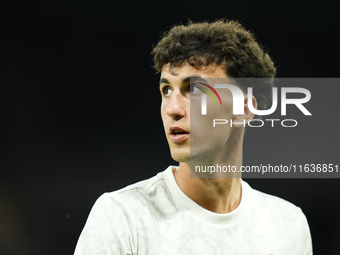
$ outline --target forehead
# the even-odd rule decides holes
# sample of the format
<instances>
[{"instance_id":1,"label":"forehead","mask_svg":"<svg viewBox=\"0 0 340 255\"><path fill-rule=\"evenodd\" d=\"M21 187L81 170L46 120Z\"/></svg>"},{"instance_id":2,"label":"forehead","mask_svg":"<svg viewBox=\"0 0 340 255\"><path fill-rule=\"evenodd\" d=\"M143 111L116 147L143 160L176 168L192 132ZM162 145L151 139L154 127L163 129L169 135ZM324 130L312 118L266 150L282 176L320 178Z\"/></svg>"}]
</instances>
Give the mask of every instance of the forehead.
<instances>
[{"instance_id":1,"label":"forehead","mask_svg":"<svg viewBox=\"0 0 340 255\"><path fill-rule=\"evenodd\" d=\"M213 64L197 67L190 66L189 64L185 63L177 67L174 67L170 68L170 64L164 65L161 72L161 80L167 80L170 82L183 81L187 79L189 77L216 78L225 78L227 77L226 72L224 66Z\"/></svg>"}]
</instances>

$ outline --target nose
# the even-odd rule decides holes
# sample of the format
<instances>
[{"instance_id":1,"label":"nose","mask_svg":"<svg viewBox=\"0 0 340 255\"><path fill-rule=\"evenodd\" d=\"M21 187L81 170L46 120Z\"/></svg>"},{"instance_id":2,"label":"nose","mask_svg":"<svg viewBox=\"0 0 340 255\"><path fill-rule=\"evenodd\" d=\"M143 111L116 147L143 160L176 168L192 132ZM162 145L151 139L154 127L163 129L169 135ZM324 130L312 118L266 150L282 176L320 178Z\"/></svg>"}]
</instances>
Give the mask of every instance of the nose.
<instances>
[{"instance_id":1,"label":"nose","mask_svg":"<svg viewBox=\"0 0 340 255\"><path fill-rule=\"evenodd\" d=\"M166 114L175 120L178 120L184 117L186 113L186 107L188 103L186 99L183 94L179 91L174 91L171 96L171 99L167 107L166 108Z\"/></svg>"}]
</instances>

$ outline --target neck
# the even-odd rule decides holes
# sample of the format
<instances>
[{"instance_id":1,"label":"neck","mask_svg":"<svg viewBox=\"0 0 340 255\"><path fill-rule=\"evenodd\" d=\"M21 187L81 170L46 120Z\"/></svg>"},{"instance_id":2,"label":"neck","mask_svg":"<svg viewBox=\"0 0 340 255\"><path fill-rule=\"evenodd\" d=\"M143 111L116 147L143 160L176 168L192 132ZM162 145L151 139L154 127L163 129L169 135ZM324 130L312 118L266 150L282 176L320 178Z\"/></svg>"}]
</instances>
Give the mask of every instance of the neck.
<instances>
[{"instance_id":1,"label":"neck","mask_svg":"<svg viewBox=\"0 0 340 255\"><path fill-rule=\"evenodd\" d=\"M241 188L241 178L216 178L190 178L190 163L181 162L178 169L174 173L175 179L180 189L190 198L200 206L210 211L221 214L230 212L236 209L240 203L242 191ZM242 138L238 142L234 143L227 152L224 157L217 157L215 162L207 161L210 164L229 165L234 166L239 170L242 164Z\"/></svg>"}]
</instances>

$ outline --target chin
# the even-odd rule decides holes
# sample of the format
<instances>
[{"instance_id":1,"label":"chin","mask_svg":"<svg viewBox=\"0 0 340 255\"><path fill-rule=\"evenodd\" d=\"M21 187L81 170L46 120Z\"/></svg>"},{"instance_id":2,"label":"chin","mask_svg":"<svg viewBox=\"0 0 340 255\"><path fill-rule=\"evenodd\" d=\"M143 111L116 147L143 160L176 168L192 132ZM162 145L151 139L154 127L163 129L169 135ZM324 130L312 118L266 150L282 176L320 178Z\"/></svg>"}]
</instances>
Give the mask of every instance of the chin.
<instances>
[{"instance_id":1,"label":"chin","mask_svg":"<svg viewBox=\"0 0 340 255\"><path fill-rule=\"evenodd\" d=\"M189 152L181 151L183 152L177 151L175 152L171 151L171 156L173 159L174 160L178 162L189 163L190 163L190 150Z\"/></svg>"}]
</instances>

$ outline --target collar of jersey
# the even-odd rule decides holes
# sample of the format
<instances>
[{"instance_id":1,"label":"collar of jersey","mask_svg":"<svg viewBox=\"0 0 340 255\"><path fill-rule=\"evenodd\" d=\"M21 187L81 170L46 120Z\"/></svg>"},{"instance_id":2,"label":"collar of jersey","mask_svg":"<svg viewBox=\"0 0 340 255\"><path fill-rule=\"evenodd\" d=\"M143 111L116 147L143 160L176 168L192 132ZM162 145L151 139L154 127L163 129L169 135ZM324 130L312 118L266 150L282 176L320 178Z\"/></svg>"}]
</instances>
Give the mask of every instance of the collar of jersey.
<instances>
[{"instance_id":1,"label":"collar of jersey","mask_svg":"<svg viewBox=\"0 0 340 255\"><path fill-rule=\"evenodd\" d=\"M205 221L216 224L232 224L244 218L251 210L249 195L250 187L247 183L242 180L242 195L240 203L238 207L233 211L229 213L224 214L220 214L209 211L199 205L187 196L182 191L177 184L173 174L173 171L177 169L177 166L170 166L163 172L163 176L171 194L175 202L183 208L187 210L195 216L200 218Z\"/></svg>"}]
</instances>

